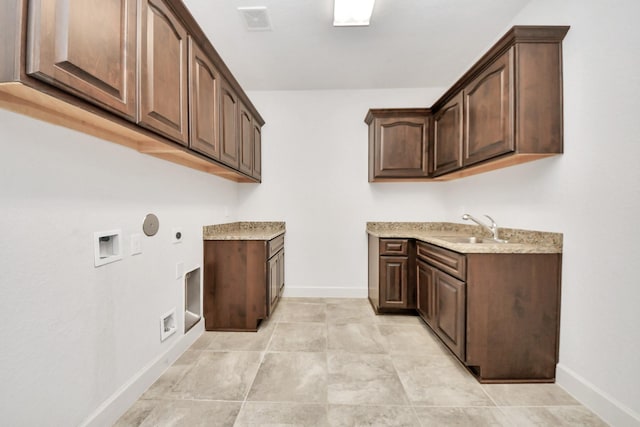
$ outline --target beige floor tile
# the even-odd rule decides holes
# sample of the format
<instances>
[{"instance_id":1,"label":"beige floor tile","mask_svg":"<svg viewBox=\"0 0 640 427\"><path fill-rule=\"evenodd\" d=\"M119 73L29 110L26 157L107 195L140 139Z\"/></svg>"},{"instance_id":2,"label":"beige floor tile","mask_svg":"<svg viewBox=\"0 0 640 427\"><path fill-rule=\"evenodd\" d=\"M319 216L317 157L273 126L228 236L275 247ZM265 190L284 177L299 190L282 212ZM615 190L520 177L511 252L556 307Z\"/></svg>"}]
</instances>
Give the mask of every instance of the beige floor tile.
<instances>
[{"instance_id":1,"label":"beige floor tile","mask_svg":"<svg viewBox=\"0 0 640 427\"><path fill-rule=\"evenodd\" d=\"M429 406L495 406L477 382L453 357L447 356L424 355L416 354L399 354L391 356L395 367L410 400L415 404Z\"/></svg>"},{"instance_id":2,"label":"beige floor tile","mask_svg":"<svg viewBox=\"0 0 640 427\"><path fill-rule=\"evenodd\" d=\"M257 352L220 352L204 351L193 367L172 389L172 393L185 399L199 399L243 401L260 365L261 353Z\"/></svg>"},{"instance_id":3,"label":"beige floor tile","mask_svg":"<svg viewBox=\"0 0 640 427\"><path fill-rule=\"evenodd\" d=\"M328 411L329 417L329 424L333 427L372 426L405 427L418 427L421 425L410 406L374 406L352 405L329 405Z\"/></svg>"},{"instance_id":4,"label":"beige floor tile","mask_svg":"<svg viewBox=\"0 0 640 427\"><path fill-rule=\"evenodd\" d=\"M263 322L260 326L257 332L207 332L210 336L209 343L205 349L215 351L261 351L266 349L270 340L276 324L275 322Z\"/></svg>"},{"instance_id":5,"label":"beige floor tile","mask_svg":"<svg viewBox=\"0 0 640 427\"><path fill-rule=\"evenodd\" d=\"M403 324L422 325L423 323L421 319L416 315L396 315L384 314L376 315L375 320L377 323L388 324Z\"/></svg>"},{"instance_id":6,"label":"beige floor tile","mask_svg":"<svg viewBox=\"0 0 640 427\"><path fill-rule=\"evenodd\" d=\"M278 322L325 322L326 318L325 310L327 305L323 303L302 302L283 300L277 306L271 320Z\"/></svg>"},{"instance_id":7,"label":"beige floor tile","mask_svg":"<svg viewBox=\"0 0 640 427\"><path fill-rule=\"evenodd\" d=\"M594 414L582 406L550 406L546 407L506 407L502 408L508 418L511 425L522 427L534 426L573 427L605 427L608 425Z\"/></svg>"},{"instance_id":8,"label":"beige floor tile","mask_svg":"<svg viewBox=\"0 0 640 427\"><path fill-rule=\"evenodd\" d=\"M327 304L338 304L345 305L353 307L358 306L368 306L371 310L371 305L368 298L324 298L323 301Z\"/></svg>"},{"instance_id":9,"label":"beige floor tile","mask_svg":"<svg viewBox=\"0 0 640 427\"><path fill-rule=\"evenodd\" d=\"M328 397L329 403L338 404L372 404L403 405L408 403L404 390L389 356L382 354L366 354L335 352L329 352L327 356L329 374Z\"/></svg>"},{"instance_id":10,"label":"beige floor tile","mask_svg":"<svg viewBox=\"0 0 640 427\"><path fill-rule=\"evenodd\" d=\"M241 402L217 402L207 401L177 400L175 401L166 401L156 402L154 409L140 422L140 417L133 419L127 417L128 413L119 420L116 426L121 427L129 426L152 427L160 427L169 426L176 427L180 426L189 427L193 426L212 427L216 426L225 427L232 426L237 416L241 406ZM150 403L155 401L146 401Z\"/></svg>"},{"instance_id":11,"label":"beige floor tile","mask_svg":"<svg viewBox=\"0 0 640 427\"><path fill-rule=\"evenodd\" d=\"M134 404L117 420L113 427L134 427L140 426L149 415L154 411L156 407L165 403L154 400L139 400Z\"/></svg>"},{"instance_id":12,"label":"beige floor tile","mask_svg":"<svg viewBox=\"0 0 640 427\"><path fill-rule=\"evenodd\" d=\"M283 297L280 301L286 304L291 303L308 303L323 304L326 302L326 298L306 297Z\"/></svg>"},{"instance_id":13,"label":"beige floor tile","mask_svg":"<svg viewBox=\"0 0 640 427\"><path fill-rule=\"evenodd\" d=\"M362 304L328 303L326 309L327 323L332 324L339 324L360 323L373 324L375 321L375 314L369 305Z\"/></svg>"},{"instance_id":14,"label":"beige floor tile","mask_svg":"<svg viewBox=\"0 0 640 427\"><path fill-rule=\"evenodd\" d=\"M509 427L513 425L509 421L500 408L494 407L414 407L415 411L423 426L445 426L468 427Z\"/></svg>"},{"instance_id":15,"label":"beige floor tile","mask_svg":"<svg viewBox=\"0 0 640 427\"><path fill-rule=\"evenodd\" d=\"M173 392L173 388L186 374L195 364L198 358L203 352L195 350L187 350L159 377L140 398L143 399L174 399L180 397Z\"/></svg>"},{"instance_id":16,"label":"beige floor tile","mask_svg":"<svg viewBox=\"0 0 640 427\"><path fill-rule=\"evenodd\" d=\"M329 324L327 328L328 330L328 349L334 351L341 351L359 353L363 353L382 354L386 352L383 339L375 325L355 323L353 324L343 324L337 325Z\"/></svg>"},{"instance_id":17,"label":"beige floor tile","mask_svg":"<svg viewBox=\"0 0 640 427\"><path fill-rule=\"evenodd\" d=\"M426 326L407 324L378 324L377 327L384 340L385 349L389 353L413 353L420 354L424 356L431 355L449 355L448 350L430 332L426 330Z\"/></svg>"},{"instance_id":18,"label":"beige floor tile","mask_svg":"<svg viewBox=\"0 0 640 427\"><path fill-rule=\"evenodd\" d=\"M325 323L292 323L280 322L277 326L273 334L269 347L269 351L294 351L317 352L324 352L327 348L327 329Z\"/></svg>"},{"instance_id":19,"label":"beige floor tile","mask_svg":"<svg viewBox=\"0 0 640 427\"><path fill-rule=\"evenodd\" d=\"M499 406L543 406L566 405L580 405L577 401L560 387L555 384L486 384L482 387Z\"/></svg>"},{"instance_id":20,"label":"beige floor tile","mask_svg":"<svg viewBox=\"0 0 640 427\"><path fill-rule=\"evenodd\" d=\"M214 332L205 331L191 346L188 350L203 350L207 348L211 343L211 342L214 338L216 333Z\"/></svg>"},{"instance_id":21,"label":"beige floor tile","mask_svg":"<svg viewBox=\"0 0 640 427\"><path fill-rule=\"evenodd\" d=\"M501 426L606 426L603 422L555 384L502 384L480 385L417 316L375 315L367 299L325 298L283 298L272 317L255 333L205 332L143 395L118 421L116 426L180 426L184 425L267 426Z\"/></svg>"},{"instance_id":22,"label":"beige floor tile","mask_svg":"<svg viewBox=\"0 0 640 427\"><path fill-rule=\"evenodd\" d=\"M266 353L264 359L246 400L255 401L298 402L327 403L327 366L325 353L286 352L284 353Z\"/></svg>"},{"instance_id":23,"label":"beige floor tile","mask_svg":"<svg viewBox=\"0 0 640 427\"><path fill-rule=\"evenodd\" d=\"M321 427L328 426L327 415L327 408L325 404L309 404L265 402L246 402L239 414L234 427L265 426L312 427Z\"/></svg>"}]
</instances>

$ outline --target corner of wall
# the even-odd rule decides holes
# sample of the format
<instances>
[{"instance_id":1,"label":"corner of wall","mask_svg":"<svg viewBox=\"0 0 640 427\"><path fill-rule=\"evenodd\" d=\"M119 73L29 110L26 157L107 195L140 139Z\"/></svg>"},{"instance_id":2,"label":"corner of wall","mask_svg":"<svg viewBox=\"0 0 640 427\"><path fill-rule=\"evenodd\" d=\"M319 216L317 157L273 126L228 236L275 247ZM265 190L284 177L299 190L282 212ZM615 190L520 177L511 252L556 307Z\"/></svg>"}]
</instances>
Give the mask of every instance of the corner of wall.
<instances>
[{"instance_id":1,"label":"corner of wall","mask_svg":"<svg viewBox=\"0 0 640 427\"><path fill-rule=\"evenodd\" d=\"M113 425L165 371L169 367L198 339L204 330L204 317L197 324L169 348L143 368L111 396L82 422L80 426L85 427Z\"/></svg>"},{"instance_id":2,"label":"corner of wall","mask_svg":"<svg viewBox=\"0 0 640 427\"><path fill-rule=\"evenodd\" d=\"M569 393L608 423L613 426L628 427L640 426L640 414L635 413L612 397L567 367L562 364L558 364L556 377L558 385L562 387Z\"/></svg>"}]
</instances>

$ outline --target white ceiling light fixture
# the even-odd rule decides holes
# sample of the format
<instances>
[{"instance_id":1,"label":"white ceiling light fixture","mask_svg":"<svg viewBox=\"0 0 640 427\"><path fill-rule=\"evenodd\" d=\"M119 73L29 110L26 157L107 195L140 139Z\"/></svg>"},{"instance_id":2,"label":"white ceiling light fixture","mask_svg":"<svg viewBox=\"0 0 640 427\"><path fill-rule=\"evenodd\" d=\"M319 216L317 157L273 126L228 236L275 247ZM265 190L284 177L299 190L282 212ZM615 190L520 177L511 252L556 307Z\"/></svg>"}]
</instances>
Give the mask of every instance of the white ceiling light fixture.
<instances>
[{"instance_id":1,"label":"white ceiling light fixture","mask_svg":"<svg viewBox=\"0 0 640 427\"><path fill-rule=\"evenodd\" d=\"M369 25L375 2L375 0L334 0L334 26L367 26Z\"/></svg>"}]
</instances>

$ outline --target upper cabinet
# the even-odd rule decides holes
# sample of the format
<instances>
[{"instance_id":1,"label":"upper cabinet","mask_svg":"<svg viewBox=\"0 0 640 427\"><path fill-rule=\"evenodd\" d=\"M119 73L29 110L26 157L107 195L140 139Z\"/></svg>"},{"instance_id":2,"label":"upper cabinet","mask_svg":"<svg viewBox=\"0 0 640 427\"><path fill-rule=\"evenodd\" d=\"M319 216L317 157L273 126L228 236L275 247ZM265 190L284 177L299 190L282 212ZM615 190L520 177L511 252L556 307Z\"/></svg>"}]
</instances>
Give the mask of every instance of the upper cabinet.
<instances>
[{"instance_id":1,"label":"upper cabinet","mask_svg":"<svg viewBox=\"0 0 640 427\"><path fill-rule=\"evenodd\" d=\"M239 170L251 176L253 170L254 152L254 142L253 144L254 137L253 120L250 113L243 103L239 103L239 127L240 133L239 138L240 142L239 147L240 151L239 162Z\"/></svg>"},{"instance_id":2,"label":"upper cabinet","mask_svg":"<svg viewBox=\"0 0 640 427\"><path fill-rule=\"evenodd\" d=\"M433 118L433 130L424 144L429 146L433 163L427 176L417 165L422 156L415 152L401 151L408 146L403 143L409 133L376 131L372 134L371 121L372 112L385 110L370 110L365 120L369 127L369 181L449 179L458 178L563 153L562 54L562 41L570 27L563 26L515 26L499 41L430 108ZM382 136L387 137L383 145Z\"/></svg>"},{"instance_id":3,"label":"upper cabinet","mask_svg":"<svg viewBox=\"0 0 640 427\"><path fill-rule=\"evenodd\" d=\"M369 181L373 181L412 177L428 177L429 173L428 146L430 111L426 109L370 109L365 121L369 126Z\"/></svg>"},{"instance_id":4,"label":"upper cabinet","mask_svg":"<svg viewBox=\"0 0 640 427\"><path fill-rule=\"evenodd\" d=\"M434 115L433 124L434 129L433 138L433 176L437 176L460 169L463 166L462 161L463 137L463 108L462 95L460 94L450 101Z\"/></svg>"},{"instance_id":5,"label":"upper cabinet","mask_svg":"<svg viewBox=\"0 0 640 427\"><path fill-rule=\"evenodd\" d=\"M140 109L139 123L144 126L149 127L184 145L188 145L188 79L187 32L177 18L162 0L141 0L141 14Z\"/></svg>"},{"instance_id":6,"label":"upper cabinet","mask_svg":"<svg viewBox=\"0 0 640 427\"><path fill-rule=\"evenodd\" d=\"M59 87L135 122L136 105L136 0L117 0L113 1L95 0L72 1L54 0L31 0L29 4L28 51L26 69L27 73L52 85Z\"/></svg>"},{"instance_id":7,"label":"upper cabinet","mask_svg":"<svg viewBox=\"0 0 640 427\"><path fill-rule=\"evenodd\" d=\"M256 180L261 181L262 168L261 155L261 144L262 134L261 125L254 117L252 122L253 134L253 166L252 175Z\"/></svg>"},{"instance_id":8,"label":"upper cabinet","mask_svg":"<svg viewBox=\"0 0 640 427\"><path fill-rule=\"evenodd\" d=\"M239 167L240 144L239 137L239 110L238 97L226 81L223 81L221 87L221 130L220 134L221 140L221 161L226 164L235 168Z\"/></svg>"},{"instance_id":9,"label":"upper cabinet","mask_svg":"<svg viewBox=\"0 0 640 427\"><path fill-rule=\"evenodd\" d=\"M513 133L513 105L514 91L513 82L511 78L513 65L513 48L511 48L470 83L464 90L464 157L463 164L466 166L515 151Z\"/></svg>"},{"instance_id":10,"label":"upper cabinet","mask_svg":"<svg viewBox=\"0 0 640 427\"><path fill-rule=\"evenodd\" d=\"M189 11L181 0L4 0L0 17L4 47L0 51L0 107L105 139L162 159L239 182L261 182L261 131L264 121Z\"/></svg>"},{"instance_id":11,"label":"upper cabinet","mask_svg":"<svg viewBox=\"0 0 640 427\"><path fill-rule=\"evenodd\" d=\"M189 38L189 54L190 58L189 67L190 132L190 148L214 159L218 159L220 154L220 145L219 122L220 110L219 106L220 80L219 74L212 62L192 38Z\"/></svg>"}]
</instances>

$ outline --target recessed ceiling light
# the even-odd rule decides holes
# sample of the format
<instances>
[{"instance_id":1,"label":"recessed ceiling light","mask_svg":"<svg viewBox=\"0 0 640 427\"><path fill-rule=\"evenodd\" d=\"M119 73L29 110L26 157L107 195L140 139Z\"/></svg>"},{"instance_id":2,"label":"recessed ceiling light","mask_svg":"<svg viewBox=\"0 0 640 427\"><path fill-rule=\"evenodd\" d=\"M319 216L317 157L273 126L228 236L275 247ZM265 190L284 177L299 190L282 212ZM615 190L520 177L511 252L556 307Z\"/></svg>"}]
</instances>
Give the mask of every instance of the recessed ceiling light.
<instances>
[{"instance_id":1,"label":"recessed ceiling light","mask_svg":"<svg viewBox=\"0 0 640 427\"><path fill-rule=\"evenodd\" d=\"M334 26L368 26L370 22L375 0L334 0Z\"/></svg>"},{"instance_id":2,"label":"recessed ceiling light","mask_svg":"<svg viewBox=\"0 0 640 427\"><path fill-rule=\"evenodd\" d=\"M237 9L243 17L248 31L270 31L272 30L269 17L267 13L267 8L263 6L258 7L238 7Z\"/></svg>"}]
</instances>

